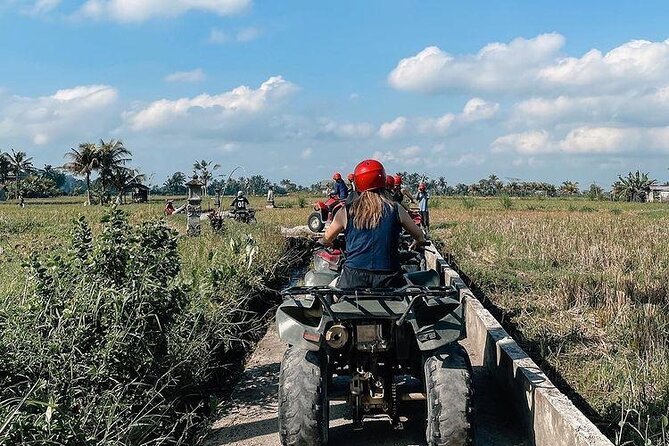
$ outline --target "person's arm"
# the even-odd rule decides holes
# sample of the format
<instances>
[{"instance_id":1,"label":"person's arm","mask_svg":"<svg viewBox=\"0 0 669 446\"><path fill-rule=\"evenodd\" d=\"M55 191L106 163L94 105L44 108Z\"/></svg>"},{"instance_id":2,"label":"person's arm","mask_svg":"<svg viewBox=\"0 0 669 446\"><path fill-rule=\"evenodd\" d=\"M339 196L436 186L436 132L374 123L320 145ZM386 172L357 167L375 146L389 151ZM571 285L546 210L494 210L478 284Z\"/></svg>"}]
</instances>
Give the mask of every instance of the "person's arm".
<instances>
[{"instance_id":1,"label":"person's arm","mask_svg":"<svg viewBox=\"0 0 669 446\"><path fill-rule=\"evenodd\" d=\"M321 240L322 243L326 245L331 245L338 235L345 230L347 221L348 220L346 207L342 207L336 214L333 220L326 231L325 234Z\"/></svg>"},{"instance_id":2,"label":"person's arm","mask_svg":"<svg viewBox=\"0 0 669 446\"><path fill-rule=\"evenodd\" d=\"M398 209L400 218L400 222L403 227L417 242L421 243L425 243L426 241L423 231L417 226L411 218L406 210L402 207L398 205Z\"/></svg>"}]
</instances>

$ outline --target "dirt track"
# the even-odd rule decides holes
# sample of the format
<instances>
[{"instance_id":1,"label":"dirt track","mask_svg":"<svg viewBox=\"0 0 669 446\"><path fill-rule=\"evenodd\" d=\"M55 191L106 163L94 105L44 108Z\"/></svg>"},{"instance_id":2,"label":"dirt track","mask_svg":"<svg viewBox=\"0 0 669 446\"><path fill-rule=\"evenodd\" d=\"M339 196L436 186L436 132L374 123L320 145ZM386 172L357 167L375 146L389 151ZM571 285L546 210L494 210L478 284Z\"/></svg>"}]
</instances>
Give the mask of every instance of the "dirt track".
<instances>
[{"instance_id":1,"label":"dirt track","mask_svg":"<svg viewBox=\"0 0 669 446\"><path fill-rule=\"evenodd\" d=\"M272 326L251 357L240 380L233 390L230 400L222 408L222 417L213 426L212 431L204 445L209 446L279 446L277 414L277 392L280 363L285 347L276 334L276 329ZM480 366L479 358L470 355L474 369L475 405L475 446L525 446L518 423L509 407L503 403L501 395L497 392L495 384L487 377ZM344 419L345 410L342 402L331 408L330 445L365 446L394 446L425 445L423 423L406 424L404 431L394 431L387 420L366 420L364 431L354 433L350 420ZM467 347L466 339L463 345Z\"/></svg>"}]
</instances>

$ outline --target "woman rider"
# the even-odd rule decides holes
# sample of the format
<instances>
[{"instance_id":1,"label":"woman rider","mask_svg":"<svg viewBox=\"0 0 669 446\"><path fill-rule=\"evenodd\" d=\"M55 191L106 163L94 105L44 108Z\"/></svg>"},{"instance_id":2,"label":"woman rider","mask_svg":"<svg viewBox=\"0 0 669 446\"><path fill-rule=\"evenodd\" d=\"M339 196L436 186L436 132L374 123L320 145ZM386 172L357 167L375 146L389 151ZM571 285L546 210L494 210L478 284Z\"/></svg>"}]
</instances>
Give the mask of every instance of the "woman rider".
<instances>
[{"instance_id":1,"label":"woman rider","mask_svg":"<svg viewBox=\"0 0 669 446\"><path fill-rule=\"evenodd\" d=\"M402 228L406 229L420 244L425 242L424 234L412 220L405 209L392 200L386 189L386 174L383 165L375 160L366 160L357 165L354 173L356 188L360 195L357 199L340 210L324 235L322 242L327 245L332 243L340 232L344 232L346 243L346 257L338 283L339 288L391 288L401 286L405 284L399 259L399 238Z\"/></svg>"}]
</instances>

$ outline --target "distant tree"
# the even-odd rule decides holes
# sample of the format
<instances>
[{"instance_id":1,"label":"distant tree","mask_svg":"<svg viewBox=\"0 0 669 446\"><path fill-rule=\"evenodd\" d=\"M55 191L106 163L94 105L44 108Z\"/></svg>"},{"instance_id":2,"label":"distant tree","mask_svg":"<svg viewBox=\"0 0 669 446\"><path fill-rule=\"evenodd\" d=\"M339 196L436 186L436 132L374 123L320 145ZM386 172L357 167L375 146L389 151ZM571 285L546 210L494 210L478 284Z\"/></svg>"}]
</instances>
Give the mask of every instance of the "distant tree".
<instances>
[{"instance_id":1,"label":"distant tree","mask_svg":"<svg viewBox=\"0 0 669 446\"><path fill-rule=\"evenodd\" d=\"M135 185L143 183L147 177L136 170L122 166L113 171L109 179L111 183L116 189L117 193L116 203L120 205L127 189Z\"/></svg>"},{"instance_id":2,"label":"distant tree","mask_svg":"<svg viewBox=\"0 0 669 446\"><path fill-rule=\"evenodd\" d=\"M594 183L592 183L589 187L587 193L586 191L586 196L591 200L600 200L604 198L604 192L603 188L598 185Z\"/></svg>"},{"instance_id":3,"label":"distant tree","mask_svg":"<svg viewBox=\"0 0 669 446\"><path fill-rule=\"evenodd\" d=\"M5 153L0 152L0 184L4 185L8 178L11 171L11 164L8 158Z\"/></svg>"},{"instance_id":4,"label":"distant tree","mask_svg":"<svg viewBox=\"0 0 669 446\"><path fill-rule=\"evenodd\" d=\"M279 184L279 186L283 188L286 192L287 193L292 193L296 192L298 189L298 185L289 179L282 179Z\"/></svg>"},{"instance_id":5,"label":"distant tree","mask_svg":"<svg viewBox=\"0 0 669 446\"><path fill-rule=\"evenodd\" d=\"M650 191L650 187L656 183L656 179L650 179L648 173L641 173L637 170L635 173L629 172L626 177L619 176L619 179L612 185L612 193L616 199L628 201L644 201Z\"/></svg>"},{"instance_id":6,"label":"distant tree","mask_svg":"<svg viewBox=\"0 0 669 446\"><path fill-rule=\"evenodd\" d=\"M467 195L469 190L469 189L467 185L463 183L458 183L454 188L454 194L457 195Z\"/></svg>"},{"instance_id":7,"label":"distant tree","mask_svg":"<svg viewBox=\"0 0 669 446\"><path fill-rule=\"evenodd\" d=\"M92 143L80 143L78 149L72 148L65 156L71 160L63 165L63 169L71 173L76 176L85 177L86 181L87 204L91 205L91 182L90 178L92 173L100 166L99 152L97 147Z\"/></svg>"},{"instance_id":8,"label":"distant tree","mask_svg":"<svg viewBox=\"0 0 669 446\"><path fill-rule=\"evenodd\" d=\"M579 184L578 182L568 181L564 181L560 187L559 191L561 195L565 195L570 196L577 195L579 192Z\"/></svg>"},{"instance_id":9,"label":"distant tree","mask_svg":"<svg viewBox=\"0 0 669 446\"><path fill-rule=\"evenodd\" d=\"M117 176L120 170L130 170L125 166L131 159L131 152L126 148L121 140L112 139L106 142L101 139L98 149L98 167L102 188L103 196L107 191L107 187L113 184L112 177Z\"/></svg>"},{"instance_id":10,"label":"distant tree","mask_svg":"<svg viewBox=\"0 0 669 446\"><path fill-rule=\"evenodd\" d=\"M187 191L185 187L186 178L185 174L181 172L175 172L166 180L163 186L163 190L165 194L176 195L183 194Z\"/></svg>"},{"instance_id":11,"label":"distant tree","mask_svg":"<svg viewBox=\"0 0 669 446\"><path fill-rule=\"evenodd\" d=\"M28 157L26 153L21 151L16 152L12 149L11 153L6 153L5 156L8 160L10 164L10 172L13 173L16 179L16 189L20 195L21 189L21 178L26 175L30 174L35 171L32 160L32 157Z\"/></svg>"},{"instance_id":12,"label":"distant tree","mask_svg":"<svg viewBox=\"0 0 669 446\"><path fill-rule=\"evenodd\" d=\"M219 164L215 164L211 161L202 160L200 161L196 161L193 165L193 172L198 175L200 180L204 183L204 195L207 196L207 189L209 183L213 177L213 171L218 169L221 167Z\"/></svg>"}]
</instances>

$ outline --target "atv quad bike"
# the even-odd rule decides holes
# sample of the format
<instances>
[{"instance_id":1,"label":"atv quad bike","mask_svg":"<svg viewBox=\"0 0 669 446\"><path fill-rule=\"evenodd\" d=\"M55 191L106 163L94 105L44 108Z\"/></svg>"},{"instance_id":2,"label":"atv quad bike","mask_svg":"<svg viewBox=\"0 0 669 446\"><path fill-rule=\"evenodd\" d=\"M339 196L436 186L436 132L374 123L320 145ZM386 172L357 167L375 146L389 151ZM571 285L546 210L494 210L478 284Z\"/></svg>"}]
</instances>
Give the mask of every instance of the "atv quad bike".
<instances>
[{"instance_id":1,"label":"atv quad bike","mask_svg":"<svg viewBox=\"0 0 669 446\"><path fill-rule=\"evenodd\" d=\"M307 224L310 230L315 233L321 232L325 228L326 224L331 222L338 210L345 205L345 201L331 195L326 202L319 200L314 205L314 211L309 216L307 220Z\"/></svg>"},{"instance_id":2,"label":"atv quad bike","mask_svg":"<svg viewBox=\"0 0 669 446\"><path fill-rule=\"evenodd\" d=\"M251 209L234 209L229 212L230 217L234 219L235 221L248 224L256 223L255 210Z\"/></svg>"},{"instance_id":3,"label":"atv quad bike","mask_svg":"<svg viewBox=\"0 0 669 446\"><path fill-rule=\"evenodd\" d=\"M329 272L323 276L311 274L310 286L294 287L283 290L284 302L278 309L276 317L280 338L289 344L281 365L279 389L279 433L283 445L326 445L328 441L329 407L331 401L346 401L350 407L354 429L362 429L364 417L384 414L398 429L402 426L401 415L423 413L426 420L426 438L430 446L462 446L470 444L470 367L466 354L457 342L463 331L463 308L456 288L443 286L441 277L435 270L406 273L408 285L395 289L363 289L347 290L332 288L325 285L333 275ZM421 411L416 411L416 404L421 405Z\"/></svg>"}]
</instances>

